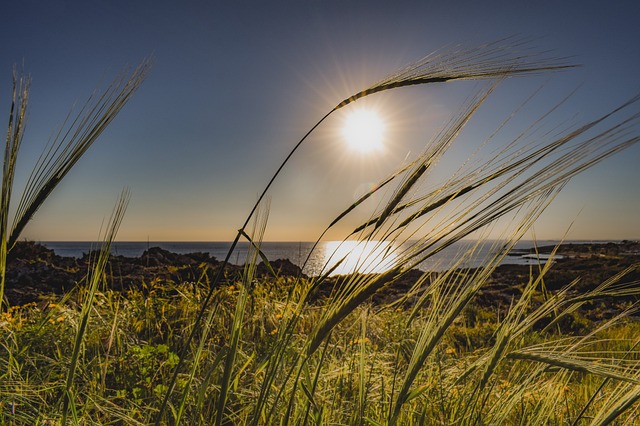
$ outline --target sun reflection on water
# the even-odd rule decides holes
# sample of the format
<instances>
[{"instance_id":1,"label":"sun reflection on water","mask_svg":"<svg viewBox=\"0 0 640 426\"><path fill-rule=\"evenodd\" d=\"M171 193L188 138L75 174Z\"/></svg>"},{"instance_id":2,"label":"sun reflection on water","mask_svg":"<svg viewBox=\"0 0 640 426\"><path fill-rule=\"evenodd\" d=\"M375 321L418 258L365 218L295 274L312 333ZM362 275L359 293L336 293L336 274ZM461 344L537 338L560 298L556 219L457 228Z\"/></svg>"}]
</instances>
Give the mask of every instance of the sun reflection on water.
<instances>
[{"instance_id":1,"label":"sun reflection on water","mask_svg":"<svg viewBox=\"0 0 640 426\"><path fill-rule=\"evenodd\" d=\"M391 242L383 241L327 241L324 246L324 253L326 261L326 270L333 268L340 260L344 259L336 269L330 275L350 274L355 272L364 273L381 273L387 271L395 266L399 259L396 248Z\"/></svg>"}]
</instances>

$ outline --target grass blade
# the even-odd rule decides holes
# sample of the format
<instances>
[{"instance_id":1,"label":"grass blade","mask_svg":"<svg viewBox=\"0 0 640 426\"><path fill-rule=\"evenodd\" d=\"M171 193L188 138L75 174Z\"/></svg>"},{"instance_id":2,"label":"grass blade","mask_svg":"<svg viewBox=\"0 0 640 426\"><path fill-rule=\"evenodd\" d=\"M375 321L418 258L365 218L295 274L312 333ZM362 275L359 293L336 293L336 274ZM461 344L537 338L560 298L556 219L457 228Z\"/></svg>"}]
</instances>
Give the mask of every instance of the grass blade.
<instances>
[{"instance_id":1,"label":"grass blade","mask_svg":"<svg viewBox=\"0 0 640 426\"><path fill-rule=\"evenodd\" d=\"M15 244L24 228L51 193L122 109L142 83L149 73L152 62L148 60L142 63L132 74L129 78L125 77L124 73L113 82L101 96L90 98L69 126L60 130L33 170L18 206L8 244L10 248Z\"/></svg>"},{"instance_id":2,"label":"grass blade","mask_svg":"<svg viewBox=\"0 0 640 426\"><path fill-rule=\"evenodd\" d=\"M93 301L99 284L102 280L110 254L112 242L114 241L123 218L130 198L130 194L128 190L124 190L121 195L111 216L101 250L87 282L87 294L82 307L81 320L77 331L70 363L65 384L62 411L62 424L66 424L66 419L70 409L75 419L76 417L76 410L73 391L73 381L81 351L90 314L93 307Z\"/></svg>"},{"instance_id":3,"label":"grass blade","mask_svg":"<svg viewBox=\"0 0 640 426\"><path fill-rule=\"evenodd\" d=\"M3 312L4 301L4 294L7 254L11 246L7 244L8 224L9 211L18 152L23 138L26 121L26 114L29 94L30 80L24 77L19 77L16 69L14 67L13 80L12 99L9 118L3 163L2 178L2 187L0 212L0 313Z\"/></svg>"}]
</instances>

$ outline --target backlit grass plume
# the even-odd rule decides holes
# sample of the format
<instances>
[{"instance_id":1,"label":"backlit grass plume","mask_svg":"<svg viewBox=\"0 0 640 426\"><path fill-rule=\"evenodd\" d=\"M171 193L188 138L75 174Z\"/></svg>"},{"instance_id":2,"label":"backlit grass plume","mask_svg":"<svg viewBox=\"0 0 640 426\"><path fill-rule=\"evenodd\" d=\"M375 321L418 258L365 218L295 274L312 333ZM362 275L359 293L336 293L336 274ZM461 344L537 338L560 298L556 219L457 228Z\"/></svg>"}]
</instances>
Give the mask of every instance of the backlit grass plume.
<instances>
[{"instance_id":1,"label":"backlit grass plume","mask_svg":"<svg viewBox=\"0 0 640 426\"><path fill-rule=\"evenodd\" d=\"M469 126L505 78L570 68L562 60L536 54L513 38L471 49L455 48L435 53L337 103L293 148L272 177L240 229L221 267L203 262L188 283L160 277L117 291L101 284L117 280L118 268L108 268L108 251L129 199L126 190L114 213L106 241L85 282L60 299L46 299L44 304L17 306L0 313L0 416L11 424L107 424L322 425L326 424L413 425L631 424L637 416L640 392L639 264L625 265L587 288L575 276L552 288L549 283L557 251L551 251L549 262L514 271L505 282L499 264L576 174L640 141L640 96L633 96L617 108L583 124L547 127L547 119L561 109L567 97L532 119L530 125L511 133L514 114L505 119L456 169L442 171L446 154L466 137ZM272 184L298 148L328 116L366 96L393 89L468 79L487 80L425 145L425 149L332 218L317 240L367 208L366 218L350 223L329 259L315 276L279 276L261 249L269 210L265 198ZM100 132L146 75L147 63L133 77L87 106L82 116L60 132L35 169L10 234L7 215L15 161L23 130L28 83L16 77L3 172L3 262L20 229L77 159ZM244 268L226 267L239 239L247 239L249 249ZM452 265L423 266L445 250L461 246Z\"/></svg>"},{"instance_id":2,"label":"backlit grass plume","mask_svg":"<svg viewBox=\"0 0 640 426\"><path fill-rule=\"evenodd\" d=\"M328 280L349 255L341 255L309 281L299 279L286 298L284 311L256 370L257 388L233 390L229 380L234 373L238 381L252 359L249 354L236 363L243 346L233 337L215 358L213 368L219 370L224 355L225 363L214 392L218 405L206 409L215 412L215 424L236 423L257 424L322 424L329 421L380 424L433 424L435 419L444 424L504 423L511 420L518 401L525 397L527 386L538 391L544 382L538 378L550 367L561 371L546 383L550 386L565 382L576 372L635 383L636 370L629 362L599 367L579 354L588 345L580 340L569 346L558 340L542 348L522 345L522 336L550 315L557 319L571 314L583 300L563 290L532 311L529 306L535 292L544 287L545 267L537 279L532 279L496 334L497 343L466 370L438 380L433 360L453 326L487 283L503 256L524 234L573 176L602 160L639 142L637 106L640 96L636 96L613 111L581 126L550 132L539 131L546 118L565 101L553 107L487 159L477 158L475 152L459 169L435 186L429 180L435 167L498 84L507 77L570 69L562 60L534 54L522 43L505 40L474 48L438 52L339 102L298 141L273 175L239 231L200 308L191 332L180 344L180 358L154 421L158 426L165 418L195 336L211 334L213 312L218 312L219 300L214 298L228 262L240 238L246 237L253 248L260 244L244 231L264 196L293 155L318 126L343 107L375 93L404 87L472 79L491 80L429 143L421 155L386 178L333 219L320 238L376 193L384 198L367 219L344 237L359 243L374 245L384 253L382 260L359 258L360 266L396 258L391 268L380 273L354 273ZM395 360L386 358L384 367L371 363L371 369L393 368L390 380L388 369L379 395L367 378L365 336L361 334L354 372L359 377L354 415L345 417L338 399L328 408L320 383L336 377L341 386L350 379L331 363L332 347L341 354L345 349L338 340L353 315L362 315L367 303L382 289L400 281L423 262L468 236L485 235L498 222L507 224L503 238L479 269L467 269L464 262L474 258L481 243L460 255L455 269L439 275L424 274L401 299L417 301L407 318L407 330L418 321L421 328L413 341L398 349ZM619 281L623 274L610 279L589 298L638 295L637 288ZM512 387L503 408L490 408L498 375L524 385ZM549 398L526 417L544 423L554 420ZM461 389L465 392L445 409L442 393ZM248 309L245 293L240 293L235 309ZM636 399L633 388L620 390L630 404ZM192 363L188 383L195 383L197 365ZM510 376L507 366L514 362L522 367ZM182 389L180 414L190 391ZM233 321L231 336L239 336L238 322ZM383 249L383 242L393 242L399 249ZM192 390L203 396L205 386ZM512 119L508 117L492 138ZM378 397L378 405L364 403ZM201 362L201 342L196 360ZM215 310L210 309L211 300L216 300ZM615 404L608 415L621 408ZM233 318L244 318L237 310Z\"/></svg>"},{"instance_id":3,"label":"backlit grass plume","mask_svg":"<svg viewBox=\"0 0 640 426\"><path fill-rule=\"evenodd\" d=\"M7 254L18 240L24 228L56 187L113 120L146 78L150 70L151 64L150 60L146 60L129 75L124 71L102 93L96 92L86 102L75 117L70 112L61 128L47 146L32 170L16 210L11 229L9 232L9 213L15 169L19 150L24 134L29 90L29 78L20 75L14 70L13 94L7 133L2 180L2 199L0 215L0 232L2 236L0 246L0 312L4 301L4 286Z\"/></svg>"},{"instance_id":4,"label":"backlit grass plume","mask_svg":"<svg viewBox=\"0 0 640 426\"><path fill-rule=\"evenodd\" d=\"M118 114L140 86L150 71L151 62L147 60L132 72L130 76L124 73L117 77L103 93L94 93L86 102L75 117L69 115L62 126L45 151L32 171L26 188L18 206L8 244L9 248L17 241L23 229L38 209L54 189Z\"/></svg>"},{"instance_id":5,"label":"backlit grass plume","mask_svg":"<svg viewBox=\"0 0 640 426\"><path fill-rule=\"evenodd\" d=\"M532 74L574 67L573 65L563 64L561 59L548 57L532 52L525 43L506 39L473 48L460 47L433 53L342 101L334 109L338 109L368 95L396 88L433 83L439 83L460 80L471 80L500 78L522 74Z\"/></svg>"},{"instance_id":6,"label":"backlit grass plume","mask_svg":"<svg viewBox=\"0 0 640 426\"><path fill-rule=\"evenodd\" d=\"M340 102L314 125L295 145L278 168L258 198L232 243L227 255L222 264L227 264L239 241L260 203L284 167L312 132L331 115L342 108L366 96L380 92L404 87L461 80L478 79L494 79L520 75L562 70L573 67L559 59L542 57L528 50L524 44L506 40L475 48L454 50L450 52L442 52L430 55L381 81L351 96ZM211 291L203 303L196 323L200 325L213 294L213 289L222 277L224 266L214 280ZM158 424L168 401L168 396L174 385L173 381L158 416ZM174 383L184 359L181 355L181 360L174 377ZM195 331L187 339L184 347L188 347Z\"/></svg>"},{"instance_id":7,"label":"backlit grass plume","mask_svg":"<svg viewBox=\"0 0 640 426\"><path fill-rule=\"evenodd\" d=\"M18 152L23 138L26 121L26 115L30 83L29 79L23 76L19 77L16 70L14 68L12 98L5 147L2 177L2 188L0 208L0 313L3 309L6 263L8 247L7 246L7 232L9 217L9 211Z\"/></svg>"}]
</instances>

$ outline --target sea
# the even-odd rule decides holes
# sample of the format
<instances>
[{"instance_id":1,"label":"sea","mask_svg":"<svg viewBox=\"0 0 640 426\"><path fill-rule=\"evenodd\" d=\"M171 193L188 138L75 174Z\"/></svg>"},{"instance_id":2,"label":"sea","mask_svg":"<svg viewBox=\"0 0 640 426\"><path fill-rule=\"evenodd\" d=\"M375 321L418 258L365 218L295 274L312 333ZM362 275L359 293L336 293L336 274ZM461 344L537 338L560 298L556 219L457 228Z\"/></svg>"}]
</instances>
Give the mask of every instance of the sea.
<instances>
[{"instance_id":1,"label":"sea","mask_svg":"<svg viewBox=\"0 0 640 426\"><path fill-rule=\"evenodd\" d=\"M410 242L398 246L388 242L372 241L365 243L350 241L323 241L314 246L314 242L263 242L260 249L269 260L286 259L303 268L303 272L311 276L323 274L333 268L332 274L344 274L354 272L382 272L390 268L405 256L409 255L416 246ZM503 251L502 244L498 241L484 241L481 245L473 240L461 240L423 260L419 256L414 258L422 261L412 264L416 269L435 271L447 270L453 267L476 267L481 266L496 253ZM112 254L128 257L140 257L148 248L157 247L178 254L205 252L218 260L224 260L231 246L231 242L145 242L113 242L112 247ZM39 243L52 250L59 256L74 257L79 258L90 251L100 247L100 243L90 242L61 242L45 241ZM514 255L504 256L500 264L518 264L522 265L543 264L548 260L548 255L534 255L516 252ZM240 241L229 259L232 264L241 265L246 263L250 244ZM514 251L559 244L559 240L521 240L514 247ZM572 240L563 243L592 243L596 241L580 241Z\"/></svg>"}]
</instances>

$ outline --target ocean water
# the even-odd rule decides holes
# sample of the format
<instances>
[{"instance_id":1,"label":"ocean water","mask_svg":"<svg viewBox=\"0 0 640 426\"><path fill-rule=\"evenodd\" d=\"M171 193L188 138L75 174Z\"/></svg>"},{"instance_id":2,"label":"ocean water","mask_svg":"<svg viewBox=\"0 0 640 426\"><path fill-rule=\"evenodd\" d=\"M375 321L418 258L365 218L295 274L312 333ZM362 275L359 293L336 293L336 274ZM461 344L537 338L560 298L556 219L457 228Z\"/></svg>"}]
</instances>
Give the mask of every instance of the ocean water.
<instances>
[{"instance_id":1,"label":"ocean water","mask_svg":"<svg viewBox=\"0 0 640 426\"><path fill-rule=\"evenodd\" d=\"M350 242L344 243L333 241L320 242L313 250L313 242L263 242L262 250L269 260L288 259L295 264L303 267L303 271L309 275L317 275L325 271L340 259L346 258L333 273L349 273L354 271L367 272L380 272L393 266L410 248L410 244L405 244L398 247L386 242L371 242L366 244ZM481 266L491 254L496 252L498 246L495 241L489 241L473 250L473 256L463 257L475 245L475 241L465 240L456 243L414 266L422 270L445 270L454 266L469 267ZM129 257L140 257L147 248L158 247L179 254L198 252L205 252L219 260L224 260L231 245L231 242L115 242L112 247L113 254ZM99 248L99 243L83 242L39 242L60 256L79 257L93 249ZM505 256L501 264L528 264L545 263L546 257L541 255L540 259L530 256ZM249 245L245 242L240 242L230 257L230 263L241 265L246 262ZM524 240L515 245L518 250L557 244L559 241L552 240L532 242ZM585 241L565 241L574 243Z\"/></svg>"}]
</instances>

